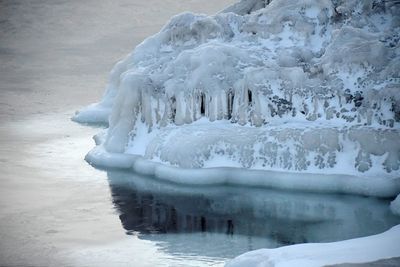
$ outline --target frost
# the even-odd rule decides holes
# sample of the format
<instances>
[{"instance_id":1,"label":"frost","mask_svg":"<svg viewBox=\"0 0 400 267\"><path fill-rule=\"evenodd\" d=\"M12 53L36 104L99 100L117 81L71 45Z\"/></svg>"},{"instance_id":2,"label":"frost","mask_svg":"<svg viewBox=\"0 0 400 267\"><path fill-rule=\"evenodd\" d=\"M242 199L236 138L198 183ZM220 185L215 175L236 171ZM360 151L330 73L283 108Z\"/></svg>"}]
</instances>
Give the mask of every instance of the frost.
<instances>
[{"instance_id":1,"label":"frost","mask_svg":"<svg viewBox=\"0 0 400 267\"><path fill-rule=\"evenodd\" d=\"M149 161L182 168L238 167L247 169L326 174L349 174L362 177L379 177L398 178L400 165L400 46L400 10L399 5L384 1L277 0L271 1L251 0L238 3L213 16L199 15L187 12L174 17L156 34L148 38L113 68L105 95L99 104L90 106L77 114L74 120L90 122L104 120L109 115L109 128L97 150L88 157L94 162L106 164L99 152L115 155L137 155Z\"/></svg>"}]
</instances>

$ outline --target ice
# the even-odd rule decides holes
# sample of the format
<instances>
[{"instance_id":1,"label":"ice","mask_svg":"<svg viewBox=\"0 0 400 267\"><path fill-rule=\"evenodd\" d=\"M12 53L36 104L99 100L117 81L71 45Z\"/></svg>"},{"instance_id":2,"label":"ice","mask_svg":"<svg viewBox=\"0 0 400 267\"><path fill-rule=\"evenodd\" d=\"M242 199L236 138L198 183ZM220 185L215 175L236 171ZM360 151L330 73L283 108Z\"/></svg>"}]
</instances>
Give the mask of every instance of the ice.
<instances>
[{"instance_id":1,"label":"ice","mask_svg":"<svg viewBox=\"0 0 400 267\"><path fill-rule=\"evenodd\" d=\"M97 122L109 120L109 128L102 138L96 138L98 146L86 156L88 161L98 166L128 168L176 182L206 184L215 183L248 184L306 190L298 180L313 190L353 193L366 195L395 196L400 192L400 88L399 5L382 1L306 1L280 0L270 1L252 0L238 2L213 16L209 16L187 12L173 17L158 33L146 39L113 68L103 100L78 112L74 119L81 122Z\"/></svg>"},{"instance_id":2,"label":"ice","mask_svg":"<svg viewBox=\"0 0 400 267\"><path fill-rule=\"evenodd\" d=\"M226 265L227 267L268 266L282 267L291 266L303 266L316 267L344 263L363 263L400 256L400 248L398 244L400 243L400 225L398 225L381 234L360 238L331 243L313 243L288 246L275 249L263 249L257 250L243 254L230 262Z\"/></svg>"},{"instance_id":3,"label":"ice","mask_svg":"<svg viewBox=\"0 0 400 267\"><path fill-rule=\"evenodd\" d=\"M124 168L135 172L141 174L154 177L160 180L175 183L195 186L214 185L229 185L254 186L262 188L270 188L310 192L333 193L342 193L381 197L391 197L396 195L400 190L400 183L399 179L392 179L381 177L361 177L353 175L345 174L283 172L270 170L252 170L241 168L223 167L215 168L182 168L167 165L161 162L147 160L140 156L129 154L112 153L106 152L101 146L95 148L86 155L86 160L91 164L101 167L112 168Z\"/></svg>"},{"instance_id":4,"label":"ice","mask_svg":"<svg viewBox=\"0 0 400 267\"><path fill-rule=\"evenodd\" d=\"M109 116L111 113L114 101L118 92L118 89L120 85L120 76L122 72L124 72L127 67L127 61L121 60L116 64L111 71L109 76L109 80L104 94L101 101L97 103L92 104L85 108L81 110L76 112L75 116L71 119L77 122L88 123L97 123L108 124L109 120Z\"/></svg>"},{"instance_id":5,"label":"ice","mask_svg":"<svg viewBox=\"0 0 400 267\"><path fill-rule=\"evenodd\" d=\"M391 210L395 215L400 216L400 193L396 198L396 199L392 201L390 206Z\"/></svg>"}]
</instances>

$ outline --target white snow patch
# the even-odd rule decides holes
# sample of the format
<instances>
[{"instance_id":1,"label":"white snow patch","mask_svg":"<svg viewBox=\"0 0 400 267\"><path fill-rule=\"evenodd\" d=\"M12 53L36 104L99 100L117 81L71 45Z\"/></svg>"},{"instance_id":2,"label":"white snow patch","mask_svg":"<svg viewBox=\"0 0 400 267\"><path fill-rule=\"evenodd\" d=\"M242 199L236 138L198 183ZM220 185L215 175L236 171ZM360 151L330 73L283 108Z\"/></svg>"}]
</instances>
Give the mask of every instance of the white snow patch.
<instances>
[{"instance_id":1,"label":"white snow patch","mask_svg":"<svg viewBox=\"0 0 400 267\"><path fill-rule=\"evenodd\" d=\"M286 267L297 266L318 267L332 264L349 263L363 263L400 256L400 224L385 232L377 235L330 243L312 243L295 245L271 249L261 249L246 253L239 256L225 265L228 267L251 267L255 266L262 267Z\"/></svg>"}]
</instances>

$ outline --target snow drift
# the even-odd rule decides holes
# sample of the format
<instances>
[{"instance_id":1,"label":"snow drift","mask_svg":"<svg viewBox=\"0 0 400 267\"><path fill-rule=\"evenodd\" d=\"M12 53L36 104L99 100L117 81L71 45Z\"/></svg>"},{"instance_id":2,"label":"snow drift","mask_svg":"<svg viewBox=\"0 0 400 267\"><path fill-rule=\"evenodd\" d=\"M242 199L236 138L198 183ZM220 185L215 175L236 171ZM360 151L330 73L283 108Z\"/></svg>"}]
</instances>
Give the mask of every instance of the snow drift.
<instances>
[{"instance_id":1,"label":"snow drift","mask_svg":"<svg viewBox=\"0 0 400 267\"><path fill-rule=\"evenodd\" d=\"M225 266L230 267L250 267L254 266L265 267L278 267L301 266L315 267L346 263L363 263L376 261L382 259L386 259L400 256L400 248L398 245L400 241L400 225L396 225L389 230L381 234L360 238L330 243L315 243L301 244L283 247L275 249L262 249L249 252L241 255L230 262Z\"/></svg>"},{"instance_id":2,"label":"snow drift","mask_svg":"<svg viewBox=\"0 0 400 267\"><path fill-rule=\"evenodd\" d=\"M370 181L375 179L391 190L374 195L393 196L400 192L400 127L400 9L397 2L373 1L309 0L305 1L283 0L266 1L252 0L240 2L213 16L185 13L175 16L156 34L148 38L123 60L117 63L111 72L109 83L102 101L76 113L74 120L82 122L109 122L109 129L96 137L98 147L87 156L88 161L101 166L130 168L168 179L183 169L194 171L212 167L236 167L260 171L275 171L275 176L282 174L279 179L286 179L282 172L323 174L341 175L353 175L344 179L331 179L330 187L339 192L357 192L357 186L364 183L362 194L374 194ZM271 176L266 172L257 179L258 186ZM174 170L173 174L156 170L166 167ZM186 183L194 172L186 172ZM223 183L236 183L227 177ZM317 190L319 186L314 184L310 187ZM291 182L297 178L289 174ZM195 175L198 184L201 175Z\"/></svg>"}]
</instances>

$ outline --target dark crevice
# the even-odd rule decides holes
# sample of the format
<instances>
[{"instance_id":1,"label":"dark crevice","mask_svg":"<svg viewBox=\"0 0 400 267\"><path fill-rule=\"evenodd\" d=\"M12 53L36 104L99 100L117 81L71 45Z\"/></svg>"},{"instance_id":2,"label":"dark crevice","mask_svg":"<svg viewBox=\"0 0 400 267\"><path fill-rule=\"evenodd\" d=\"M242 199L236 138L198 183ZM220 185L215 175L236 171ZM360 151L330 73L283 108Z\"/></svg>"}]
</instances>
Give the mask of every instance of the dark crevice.
<instances>
[{"instance_id":1,"label":"dark crevice","mask_svg":"<svg viewBox=\"0 0 400 267\"><path fill-rule=\"evenodd\" d=\"M248 102L250 106L252 103L252 94L251 90L247 90L248 96Z\"/></svg>"},{"instance_id":2,"label":"dark crevice","mask_svg":"<svg viewBox=\"0 0 400 267\"><path fill-rule=\"evenodd\" d=\"M200 112L201 116L205 116L205 95L203 92L200 97Z\"/></svg>"},{"instance_id":3,"label":"dark crevice","mask_svg":"<svg viewBox=\"0 0 400 267\"><path fill-rule=\"evenodd\" d=\"M227 118L228 120L232 118L233 107L234 97L234 93L230 91L228 94L228 100L227 98L228 103L227 108L228 110L227 114Z\"/></svg>"},{"instance_id":4,"label":"dark crevice","mask_svg":"<svg viewBox=\"0 0 400 267\"><path fill-rule=\"evenodd\" d=\"M171 97L171 116L170 118L172 122L175 122L176 110L176 101L175 97Z\"/></svg>"}]
</instances>

